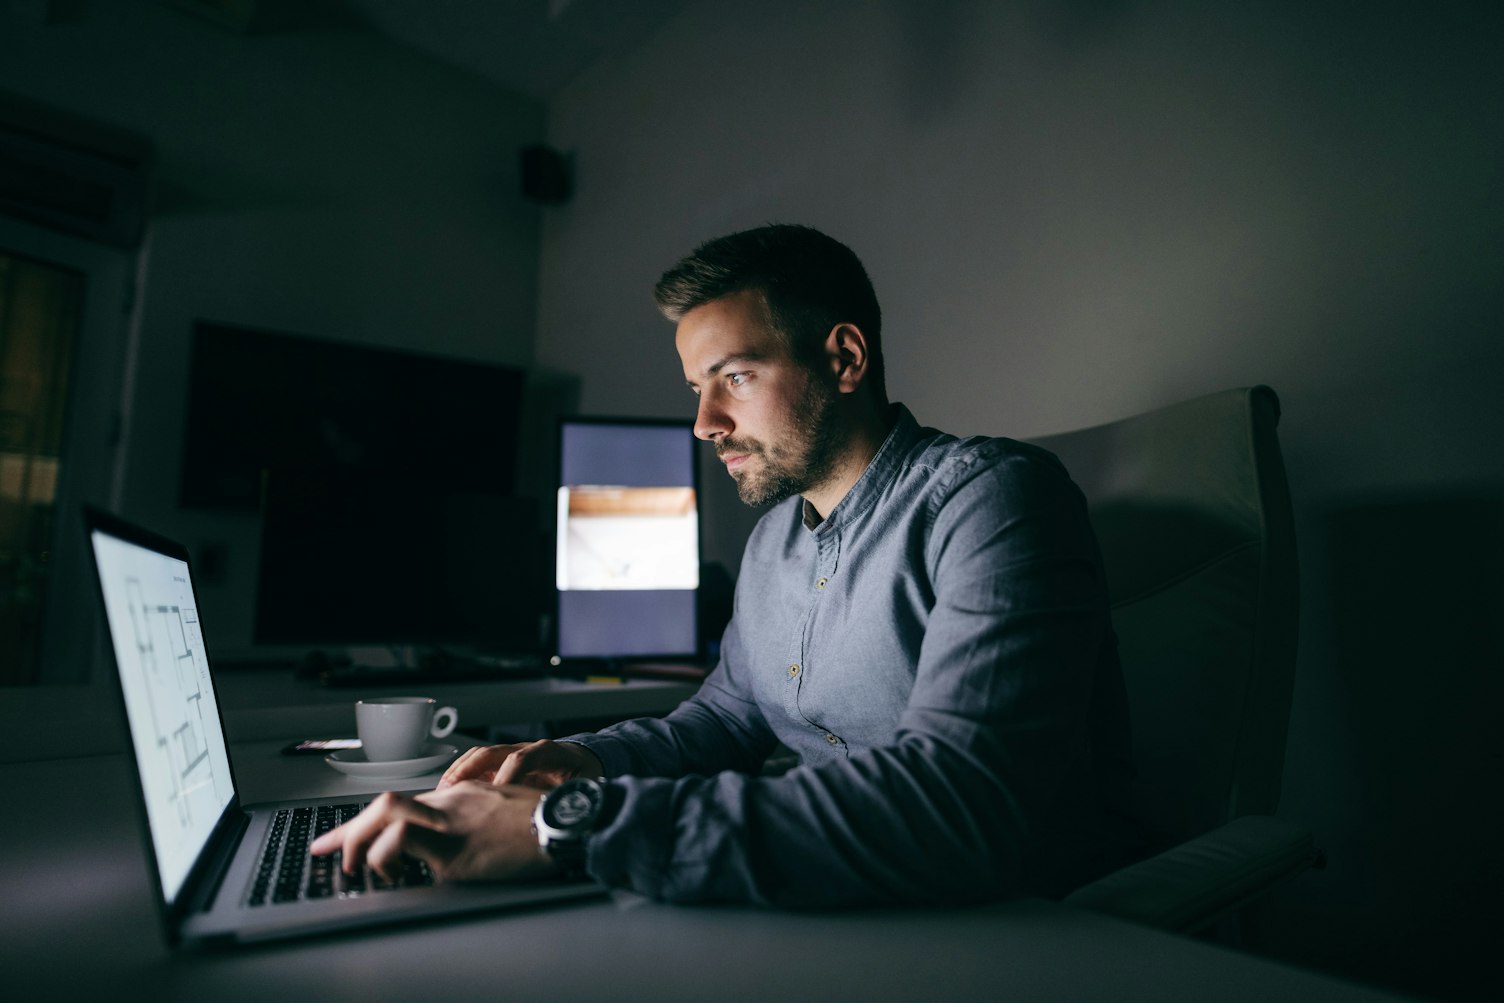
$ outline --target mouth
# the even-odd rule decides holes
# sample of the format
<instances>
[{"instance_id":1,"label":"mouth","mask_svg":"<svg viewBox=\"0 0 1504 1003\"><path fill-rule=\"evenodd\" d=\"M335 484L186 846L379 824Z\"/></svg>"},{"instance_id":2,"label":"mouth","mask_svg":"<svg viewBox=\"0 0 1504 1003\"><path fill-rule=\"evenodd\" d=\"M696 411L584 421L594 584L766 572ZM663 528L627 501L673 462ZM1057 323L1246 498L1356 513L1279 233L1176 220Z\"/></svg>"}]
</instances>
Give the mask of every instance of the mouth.
<instances>
[{"instance_id":1,"label":"mouth","mask_svg":"<svg viewBox=\"0 0 1504 1003\"><path fill-rule=\"evenodd\" d=\"M722 461L726 466L728 472L734 472L744 464L749 458L749 454L726 454L721 457Z\"/></svg>"}]
</instances>

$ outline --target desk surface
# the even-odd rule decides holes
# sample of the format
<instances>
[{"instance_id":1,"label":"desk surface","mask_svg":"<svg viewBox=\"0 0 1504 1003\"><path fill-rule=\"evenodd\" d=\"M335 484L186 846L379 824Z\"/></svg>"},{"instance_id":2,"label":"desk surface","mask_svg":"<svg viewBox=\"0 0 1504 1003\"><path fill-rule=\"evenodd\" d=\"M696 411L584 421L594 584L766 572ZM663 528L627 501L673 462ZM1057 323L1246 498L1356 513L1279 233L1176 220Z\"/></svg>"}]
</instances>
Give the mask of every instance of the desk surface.
<instances>
[{"instance_id":1,"label":"desk surface","mask_svg":"<svg viewBox=\"0 0 1504 1003\"><path fill-rule=\"evenodd\" d=\"M698 689L698 681L630 679L617 683L594 683L556 678L377 685L329 688L284 671L233 670L215 672L215 682L231 741L354 733L353 701L368 695L422 694L459 709L461 727L578 719L656 715L668 712Z\"/></svg>"},{"instance_id":2,"label":"desk surface","mask_svg":"<svg viewBox=\"0 0 1504 1003\"><path fill-rule=\"evenodd\" d=\"M355 734L353 702L366 695L423 694L459 709L461 729L586 719L619 719L666 714L698 689L698 681L632 679L615 684L546 678L338 688L326 688L314 681L296 678L289 670L239 670L215 671L215 682L229 740L236 742ZM82 687L17 687L0 691L0 762L18 762L118 752L127 748L118 696L113 684L101 681Z\"/></svg>"},{"instance_id":3,"label":"desk surface","mask_svg":"<svg viewBox=\"0 0 1504 1003\"><path fill-rule=\"evenodd\" d=\"M923 1000L944 998L1019 999L1383 999L1375 991L1047 902L1023 901L976 909L793 914L746 909L669 907L626 895L584 903L215 953L170 953L162 944L152 906L125 758L109 755L0 765L0 784L13 793L0 834L9 882L6 908L0 914L0 981L9 999L80 998L87 994L167 999L289 999L314 993L321 999L366 1001L428 997L540 1000ZM277 754L278 742L239 743L234 750L237 771L257 797L300 796L337 779L316 757L290 762Z\"/></svg>"}]
</instances>

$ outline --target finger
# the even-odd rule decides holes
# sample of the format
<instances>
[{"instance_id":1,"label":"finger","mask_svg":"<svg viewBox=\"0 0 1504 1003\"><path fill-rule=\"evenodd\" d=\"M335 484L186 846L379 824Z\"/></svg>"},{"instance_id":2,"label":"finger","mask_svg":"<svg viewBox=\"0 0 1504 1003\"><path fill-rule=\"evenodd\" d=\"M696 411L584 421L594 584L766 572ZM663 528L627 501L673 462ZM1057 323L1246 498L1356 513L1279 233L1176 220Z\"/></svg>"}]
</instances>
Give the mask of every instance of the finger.
<instances>
[{"instance_id":1,"label":"finger","mask_svg":"<svg viewBox=\"0 0 1504 1003\"><path fill-rule=\"evenodd\" d=\"M343 849L342 868L348 874L354 874L365 862L369 849L386 829L397 822L411 820L431 828L443 830L448 820L441 810L391 792L386 792L377 797L368 808L354 819L318 840L322 850L326 839L335 844L331 849ZM340 833L338 843L331 838Z\"/></svg>"},{"instance_id":2,"label":"finger","mask_svg":"<svg viewBox=\"0 0 1504 1003\"><path fill-rule=\"evenodd\" d=\"M409 825L404 821L397 821L385 828L371 844L366 859L366 864L389 882L396 882L402 870L401 861L408 835Z\"/></svg>"},{"instance_id":3,"label":"finger","mask_svg":"<svg viewBox=\"0 0 1504 1003\"><path fill-rule=\"evenodd\" d=\"M518 777L526 772L535 756L535 751L544 746L545 742L539 741L518 746L503 760L491 781L494 785L499 786L516 783Z\"/></svg>"},{"instance_id":4,"label":"finger","mask_svg":"<svg viewBox=\"0 0 1504 1003\"><path fill-rule=\"evenodd\" d=\"M450 864L465 847L466 837L437 831L417 824L402 823L399 855L389 867L391 877L404 870L402 857L418 859L427 864L435 877L442 880L448 877Z\"/></svg>"},{"instance_id":5,"label":"finger","mask_svg":"<svg viewBox=\"0 0 1504 1003\"><path fill-rule=\"evenodd\" d=\"M384 829L371 845L367 854L367 864L388 881L396 882L404 871L403 859L407 857L419 859L427 863L436 876L444 877L447 863L464 844L464 838L410 820L399 820ZM448 816L443 816L444 821L448 822Z\"/></svg>"},{"instance_id":6,"label":"finger","mask_svg":"<svg viewBox=\"0 0 1504 1003\"><path fill-rule=\"evenodd\" d=\"M374 868L389 880L396 880L402 870L401 859L404 854L422 859L433 865L438 862L437 846L443 842L443 835L449 827L450 816L441 809L414 799L402 798L394 802L394 810L387 824L370 843L365 854L365 864Z\"/></svg>"},{"instance_id":7,"label":"finger","mask_svg":"<svg viewBox=\"0 0 1504 1003\"><path fill-rule=\"evenodd\" d=\"M341 825L315 838L309 845L310 854L316 856L326 855L339 849L343 844L343 834L345 825Z\"/></svg>"},{"instance_id":8,"label":"finger","mask_svg":"<svg viewBox=\"0 0 1504 1003\"><path fill-rule=\"evenodd\" d=\"M387 792L378 797L363 811L353 819L320 839L317 844L321 850L328 843L333 843L333 849L341 851L341 869L347 874L354 874L363 868L367 849L388 823L388 816L398 796Z\"/></svg>"},{"instance_id":9,"label":"finger","mask_svg":"<svg viewBox=\"0 0 1504 1003\"><path fill-rule=\"evenodd\" d=\"M339 851L344 848L346 842L352 835L351 827L356 820L352 819L317 837L309 845L309 854L315 856L321 856Z\"/></svg>"},{"instance_id":10,"label":"finger","mask_svg":"<svg viewBox=\"0 0 1504 1003\"><path fill-rule=\"evenodd\" d=\"M449 786L471 776L475 761L483 754L483 747L476 746L467 750L458 757L446 770L436 786L442 788Z\"/></svg>"},{"instance_id":11,"label":"finger","mask_svg":"<svg viewBox=\"0 0 1504 1003\"><path fill-rule=\"evenodd\" d=\"M466 751L446 770L437 786L441 788L449 786L467 779L477 779L490 781L494 775L496 763L512 750L514 746L476 746Z\"/></svg>"},{"instance_id":12,"label":"finger","mask_svg":"<svg viewBox=\"0 0 1504 1003\"><path fill-rule=\"evenodd\" d=\"M445 772L440 782L440 786L447 786L465 779L485 770L488 747L478 746L466 750Z\"/></svg>"}]
</instances>

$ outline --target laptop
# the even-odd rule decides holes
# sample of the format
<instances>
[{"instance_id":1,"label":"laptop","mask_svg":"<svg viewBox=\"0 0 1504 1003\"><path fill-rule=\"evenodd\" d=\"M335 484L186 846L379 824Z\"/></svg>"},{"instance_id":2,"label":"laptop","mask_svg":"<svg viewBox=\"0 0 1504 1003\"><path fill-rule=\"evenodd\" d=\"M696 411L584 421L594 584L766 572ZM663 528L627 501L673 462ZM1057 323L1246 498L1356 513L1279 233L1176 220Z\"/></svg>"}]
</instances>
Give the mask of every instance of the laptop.
<instances>
[{"instance_id":1,"label":"laptop","mask_svg":"<svg viewBox=\"0 0 1504 1003\"><path fill-rule=\"evenodd\" d=\"M98 510L85 510L85 521L100 585L139 787L152 882L169 944L250 942L385 923L548 903L604 894L604 889L589 881L554 879L530 883L441 883L418 861L411 861L398 881L387 884L372 873L346 879L334 857L310 858L305 847L312 838L355 814L373 795L255 805L241 805L216 695L187 552L183 546Z\"/></svg>"}]
</instances>

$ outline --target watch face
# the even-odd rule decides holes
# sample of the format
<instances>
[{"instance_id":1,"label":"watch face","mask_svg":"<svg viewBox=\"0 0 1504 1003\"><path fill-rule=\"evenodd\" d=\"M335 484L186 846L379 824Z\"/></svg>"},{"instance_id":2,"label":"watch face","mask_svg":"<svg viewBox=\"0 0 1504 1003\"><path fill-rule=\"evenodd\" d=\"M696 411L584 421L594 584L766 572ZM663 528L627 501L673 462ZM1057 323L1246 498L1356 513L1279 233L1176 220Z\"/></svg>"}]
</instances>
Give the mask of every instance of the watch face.
<instances>
[{"instance_id":1,"label":"watch face","mask_svg":"<svg viewBox=\"0 0 1504 1003\"><path fill-rule=\"evenodd\" d=\"M560 789L557 795L547 799L543 815L544 820L548 825L562 829L570 829L590 820L594 816L597 806L594 791L583 787Z\"/></svg>"}]
</instances>

